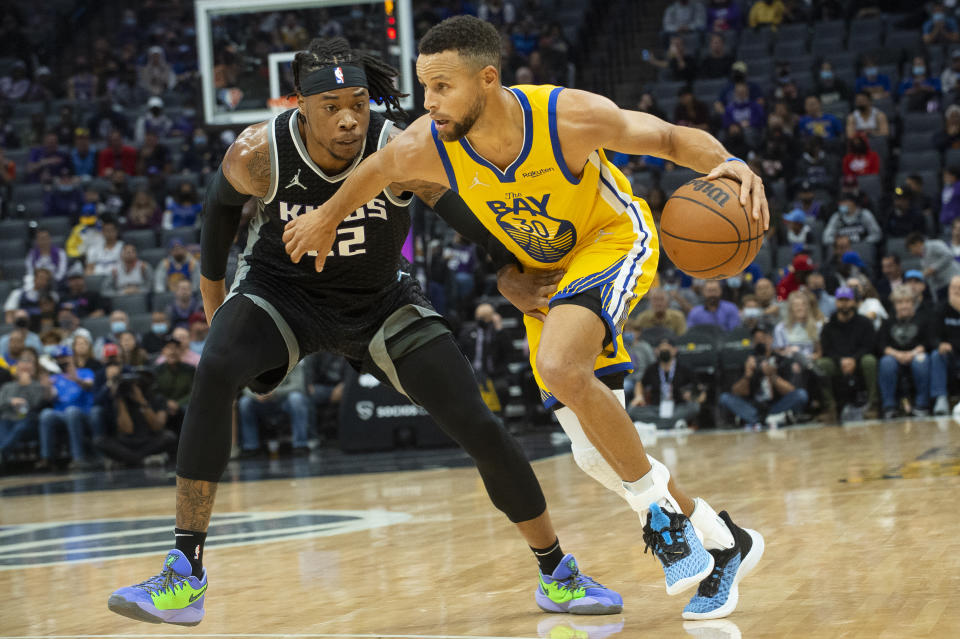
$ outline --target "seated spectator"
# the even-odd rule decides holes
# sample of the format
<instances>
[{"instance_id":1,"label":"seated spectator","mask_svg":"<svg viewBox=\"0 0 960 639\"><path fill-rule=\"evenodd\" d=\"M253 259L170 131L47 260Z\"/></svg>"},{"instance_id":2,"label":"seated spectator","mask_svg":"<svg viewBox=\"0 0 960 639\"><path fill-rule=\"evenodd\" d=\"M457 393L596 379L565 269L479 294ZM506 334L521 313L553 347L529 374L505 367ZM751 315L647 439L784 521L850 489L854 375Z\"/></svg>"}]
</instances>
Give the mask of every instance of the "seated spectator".
<instances>
[{"instance_id":1,"label":"seated spectator","mask_svg":"<svg viewBox=\"0 0 960 639\"><path fill-rule=\"evenodd\" d=\"M832 65L829 61L823 61L816 75L814 91L823 106L830 106L839 103L849 103L851 98L850 90L841 80L837 78Z\"/></svg>"},{"instance_id":2,"label":"seated spectator","mask_svg":"<svg viewBox=\"0 0 960 639\"><path fill-rule=\"evenodd\" d=\"M8 303L12 306L15 298L16 307L27 313L32 331L38 328L41 303L46 297L52 297L56 301L57 297L52 276L49 270L41 267L36 269L28 286L15 290L11 295L12 299L8 299Z\"/></svg>"},{"instance_id":3,"label":"seated spectator","mask_svg":"<svg viewBox=\"0 0 960 639\"><path fill-rule=\"evenodd\" d=\"M921 233L915 233L908 236L906 240L906 248L913 256L922 257L923 275L938 301L946 299L947 287L954 276L960 274L960 263L954 260L952 252L945 242L937 239L925 238Z\"/></svg>"},{"instance_id":4,"label":"seated spectator","mask_svg":"<svg viewBox=\"0 0 960 639\"><path fill-rule=\"evenodd\" d=\"M831 245L837 236L842 235L849 237L851 243L867 243L875 245L882 239L882 231L871 211L861 208L853 197L846 195L842 195L837 210L830 218L823 232L823 242Z\"/></svg>"},{"instance_id":5,"label":"seated spectator","mask_svg":"<svg viewBox=\"0 0 960 639\"><path fill-rule=\"evenodd\" d=\"M324 411L340 404L343 393L344 381L348 364L343 357L320 351L308 356L305 371L307 393L313 408L317 416L318 427L322 430L324 426Z\"/></svg>"},{"instance_id":6,"label":"seated spectator","mask_svg":"<svg viewBox=\"0 0 960 639\"><path fill-rule=\"evenodd\" d=\"M138 69L139 85L152 96L161 96L176 85L176 75L166 59L166 54L161 46L152 46L148 49L146 63Z\"/></svg>"},{"instance_id":7,"label":"seated spectator","mask_svg":"<svg viewBox=\"0 0 960 639\"><path fill-rule=\"evenodd\" d=\"M805 114L798 122L798 130L801 136L812 136L824 139L834 139L842 137L844 133L844 127L839 118L831 113L823 113L820 99L815 95L808 95L804 102Z\"/></svg>"},{"instance_id":8,"label":"seated spectator","mask_svg":"<svg viewBox=\"0 0 960 639\"><path fill-rule=\"evenodd\" d=\"M151 330L142 336L141 345L146 351L149 356L154 356L160 353L164 345L170 336L170 325L165 311L153 311L151 314Z\"/></svg>"},{"instance_id":9,"label":"seated spectator","mask_svg":"<svg viewBox=\"0 0 960 639\"><path fill-rule=\"evenodd\" d=\"M723 331L730 331L740 325L739 311L734 303L721 299L722 289L720 282L711 279L703 284L703 294L704 300L703 304L695 306L690 312L687 318L687 328L703 324L719 326Z\"/></svg>"},{"instance_id":10,"label":"seated spectator","mask_svg":"<svg viewBox=\"0 0 960 639\"><path fill-rule=\"evenodd\" d=\"M772 114L767 119L767 127L759 156L759 173L764 180L771 183L782 180L789 184L793 179L796 169L795 157L798 153L796 145L791 135L786 133L778 116Z\"/></svg>"},{"instance_id":11,"label":"seated spectator","mask_svg":"<svg viewBox=\"0 0 960 639\"><path fill-rule=\"evenodd\" d=\"M793 292L806 285L810 273L815 270L816 266L807 253L800 253L795 255L789 267L786 275L778 282L776 290L776 300L786 301ZM780 308L777 306L777 313L771 313L767 314L770 321L776 322L780 320ZM764 297L770 296L766 285L763 285ZM758 297L759 299L760 282L758 280Z\"/></svg>"},{"instance_id":12,"label":"seated spectator","mask_svg":"<svg viewBox=\"0 0 960 639\"><path fill-rule=\"evenodd\" d=\"M861 76L857 77L854 89L856 93L867 92L874 100L889 97L892 91L892 85L889 76L879 73L879 69L874 58L870 56L864 56Z\"/></svg>"},{"instance_id":13,"label":"seated spectator","mask_svg":"<svg viewBox=\"0 0 960 639\"><path fill-rule=\"evenodd\" d=\"M67 97L71 100L79 102L87 102L96 99L98 92L99 84L97 76L90 69L89 62L85 56L78 56L75 60L74 65L75 73L68 78L67 85Z\"/></svg>"},{"instance_id":14,"label":"seated spectator","mask_svg":"<svg viewBox=\"0 0 960 639\"><path fill-rule=\"evenodd\" d=\"M188 348L194 353L201 356L207 336L209 332L209 326L205 320L201 309L190 322L189 331L190 340Z\"/></svg>"},{"instance_id":15,"label":"seated spectator","mask_svg":"<svg viewBox=\"0 0 960 639\"><path fill-rule=\"evenodd\" d=\"M103 369L103 364L93 356L93 341L90 332L83 328L75 329L70 345L73 353L74 366L78 369L86 368L97 374Z\"/></svg>"},{"instance_id":16,"label":"seated spectator","mask_svg":"<svg viewBox=\"0 0 960 639\"><path fill-rule=\"evenodd\" d=\"M290 420L294 456L310 454L308 446L310 405L305 393L305 381L304 370L305 366L302 361L289 373L275 390L265 395L258 395L246 388L237 404L238 408L243 456L250 456L258 454L260 450L260 421L279 412L286 414Z\"/></svg>"},{"instance_id":17,"label":"seated spectator","mask_svg":"<svg viewBox=\"0 0 960 639\"><path fill-rule=\"evenodd\" d=\"M97 112L88 120L88 127L93 138L99 141L105 141L110 139L114 131L118 132L121 145L124 133L129 133L128 122L120 106L115 107L109 99L99 100ZM100 166L98 162L98 175Z\"/></svg>"},{"instance_id":18,"label":"seated spectator","mask_svg":"<svg viewBox=\"0 0 960 639\"><path fill-rule=\"evenodd\" d=\"M728 52L723 36L716 34L712 34L709 39L708 51L700 61L697 70L697 77L703 79L709 79L725 77L729 75L734 62L734 58L732 54Z\"/></svg>"},{"instance_id":19,"label":"seated spectator","mask_svg":"<svg viewBox=\"0 0 960 639\"><path fill-rule=\"evenodd\" d=\"M696 75L696 61L694 57L686 52L683 38L679 36L670 37L669 47L663 60L653 56L646 60L654 66L660 69L670 69L671 79L689 82L693 82ZM518 75L524 67L518 70Z\"/></svg>"},{"instance_id":20,"label":"seated spectator","mask_svg":"<svg viewBox=\"0 0 960 639\"><path fill-rule=\"evenodd\" d=\"M188 328L194 315L203 312L203 308L202 301L194 295L194 291L191 281L182 279L173 287L174 298L171 303L167 308L167 316L169 319L171 327L175 328L179 327Z\"/></svg>"},{"instance_id":21,"label":"seated spectator","mask_svg":"<svg viewBox=\"0 0 960 639\"><path fill-rule=\"evenodd\" d=\"M648 366L656 361L656 356L652 347L646 340L638 338L638 333L628 324L622 333L623 341L633 363L633 370L627 374L624 380L624 389L625 401L629 404L634 397L637 389L642 387L642 377Z\"/></svg>"},{"instance_id":22,"label":"seated spectator","mask_svg":"<svg viewBox=\"0 0 960 639\"><path fill-rule=\"evenodd\" d=\"M931 341L932 349L930 365L930 394L934 402L934 415L947 415L950 411L948 396L950 382L957 381L960 368L960 276L954 276L949 283L947 300L936 310L931 323Z\"/></svg>"},{"instance_id":23,"label":"seated spectator","mask_svg":"<svg viewBox=\"0 0 960 639\"><path fill-rule=\"evenodd\" d=\"M53 399L53 406L42 411L39 417L40 449L37 470L49 469L56 451L56 431L61 428L66 428L68 435L72 469L88 469L97 466L89 457L85 445L88 431L91 439L96 440L100 434L89 418L93 397L94 372L89 369L75 367L70 347L60 347L56 353L56 363L61 372L51 376Z\"/></svg>"},{"instance_id":24,"label":"seated spectator","mask_svg":"<svg viewBox=\"0 0 960 639\"><path fill-rule=\"evenodd\" d=\"M712 32L740 31L743 25L743 17L738 3L732 0L710 0L707 6L707 31Z\"/></svg>"},{"instance_id":25,"label":"seated spectator","mask_svg":"<svg viewBox=\"0 0 960 639\"><path fill-rule=\"evenodd\" d=\"M509 384L507 380L507 367L513 347L508 334L502 330L502 318L490 303L480 303L476 308L474 313L475 323L464 327L459 336L458 341L461 349L473 365L474 372L488 406L493 412L500 412L509 392Z\"/></svg>"},{"instance_id":26,"label":"seated spectator","mask_svg":"<svg viewBox=\"0 0 960 639\"><path fill-rule=\"evenodd\" d=\"M37 352L43 352L43 346L40 341L39 336L27 329L28 321L25 312L23 317L18 317L15 330L0 339L0 357L8 366L15 367L30 348Z\"/></svg>"},{"instance_id":27,"label":"seated spectator","mask_svg":"<svg viewBox=\"0 0 960 639\"><path fill-rule=\"evenodd\" d=\"M753 4L748 15L748 24L751 28L764 27L769 27L775 30L784 20L786 9L782 0L760 0Z\"/></svg>"},{"instance_id":28,"label":"seated spectator","mask_svg":"<svg viewBox=\"0 0 960 639\"><path fill-rule=\"evenodd\" d=\"M802 180L797 184L796 199L790 206L795 209L800 209L809 220L822 219L826 217L823 213L824 203L816 198L815 190L813 184L807 180Z\"/></svg>"},{"instance_id":29,"label":"seated spectator","mask_svg":"<svg viewBox=\"0 0 960 639\"><path fill-rule=\"evenodd\" d=\"M49 397L47 388L38 381L35 364L30 361L22 361L16 367L14 379L0 386L0 466L2 466L4 456L19 442L37 429L33 420Z\"/></svg>"},{"instance_id":30,"label":"seated spectator","mask_svg":"<svg viewBox=\"0 0 960 639\"><path fill-rule=\"evenodd\" d=\"M120 263L124 244L119 238L119 231L117 222L111 218L104 218L101 223L102 241L88 248L86 252L86 275L100 275L109 276Z\"/></svg>"},{"instance_id":31,"label":"seated spectator","mask_svg":"<svg viewBox=\"0 0 960 639\"><path fill-rule=\"evenodd\" d=\"M829 422L837 421L838 405L858 403L858 395L865 395L867 404L866 418L877 418L877 363L874 354L875 331L872 322L858 313L854 291L843 285L835 292L837 311L822 328L821 335L822 357L816 362L821 374L821 394L824 400L824 414L820 417Z\"/></svg>"},{"instance_id":32,"label":"seated spectator","mask_svg":"<svg viewBox=\"0 0 960 639\"><path fill-rule=\"evenodd\" d=\"M773 283L770 279L764 277L757 280L754 285L754 294L759 306L763 312L766 319L771 322L775 323L780 321L783 309L777 298L776 289Z\"/></svg>"},{"instance_id":33,"label":"seated spectator","mask_svg":"<svg viewBox=\"0 0 960 639\"><path fill-rule=\"evenodd\" d=\"M662 338L657 346L655 355L658 361L649 364L644 371L640 386L633 395L628 411L632 420L656 424L660 428L684 427L696 421L702 399L698 390L694 373L677 361L677 350L673 338Z\"/></svg>"},{"instance_id":34,"label":"seated spectator","mask_svg":"<svg viewBox=\"0 0 960 639\"><path fill-rule=\"evenodd\" d=\"M138 175L153 175L157 174L165 176L169 175L173 169L171 153L167 147L159 142L157 134L152 131L147 131L144 142L138 152L137 171Z\"/></svg>"},{"instance_id":35,"label":"seated spectator","mask_svg":"<svg viewBox=\"0 0 960 639\"><path fill-rule=\"evenodd\" d=\"M25 260L26 264L26 278L32 278L36 270L42 268L48 270L57 284L61 283L66 275L68 259L65 252L62 248L52 245L50 233L48 229L41 227L36 230L34 241L34 248L29 251Z\"/></svg>"},{"instance_id":36,"label":"seated spectator","mask_svg":"<svg viewBox=\"0 0 960 639\"><path fill-rule=\"evenodd\" d=\"M169 244L169 254L158 263L155 270L153 290L158 293L175 291L177 285L182 279L189 282L195 291L199 286L199 265L195 257L187 251L181 239L173 237Z\"/></svg>"},{"instance_id":37,"label":"seated spectator","mask_svg":"<svg viewBox=\"0 0 960 639\"><path fill-rule=\"evenodd\" d=\"M876 286L877 291L880 299L889 299L891 294L895 288L905 284L904 279L904 274L899 256L895 252L882 256L881 265L881 269L882 277L878 279Z\"/></svg>"},{"instance_id":38,"label":"seated spectator","mask_svg":"<svg viewBox=\"0 0 960 639\"><path fill-rule=\"evenodd\" d=\"M710 119L709 108L706 103L696 99L690 87L683 87L678 94L678 101L674 113L674 123L681 126L685 126L697 128L708 131L710 127Z\"/></svg>"},{"instance_id":39,"label":"seated spectator","mask_svg":"<svg viewBox=\"0 0 960 639\"><path fill-rule=\"evenodd\" d=\"M721 90L714 105L714 109L718 114L723 115L727 106L734 100L734 91L737 84L743 82L747 83L749 90L750 99L755 101L762 102L764 93L760 86L755 83L751 82L747 79L748 65L742 61L737 61L731 67L730 80L726 86Z\"/></svg>"},{"instance_id":40,"label":"seated spectator","mask_svg":"<svg viewBox=\"0 0 960 639\"><path fill-rule=\"evenodd\" d=\"M10 69L10 75L0 77L0 96L3 100L11 103L20 101L24 99L30 91L31 86L31 82L27 72L26 64L21 60L15 60Z\"/></svg>"},{"instance_id":41,"label":"seated spectator","mask_svg":"<svg viewBox=\"0 0 960 639\"><path fill-rule=\"evenodd\" d=\"M110 178L113 172L120 171L128 175L137 175L137 150L133 147L125 144L122 133L114 128L109 134L108 145L99 152L97 176Z\"/></svg>"},{"instance_id":42,"label":"seated spectator","mask_svg":"<svg viewBox=\"0 0 960 639\"><path fill-rule=\"evenodd\" d=\"M80 214L85 201L79 178L70 174L70 168L64 165L58 175L54 176L51 187L46 189L43 194L43 217L69 217L75 220Z\"/></svg>"},{"instance_id":43,"label":"seated spectator","mask_svg":"<svg viewBox=\"0 0 960 639\"><path fill-rule=\"evenodd\" d=\"M785 235L785 244L794 248L795 251L800 250L808 253L813 250L814 246L819 243L820 239L816 237L807 217L802 209L796 208L783 216Z\"/></svg>"},{"instance_id":44,"label":"seated spectator","mask_svg":"<svg viewBox=\"0 0 960 639\"><path fill-rule=\"evenodd\" d=\"M924 233L926 228L926 222L920 212L914 208L908 193L903 187L895 187L892 207L885 220L884 229L888 237L902 238L914 233Z\"/></svg>"},{"instance_id":45,"label":"seated spectator","mask_svg":"<svg viewBox=\"0 0 960 639\"><path fill-rule=\"evenodd\" d=\"M127 179L127 174L121 170L117 170L112 172L109 178L110 182L110 186L103 194L103 203L102 210L104 214L109 214L115 217L120 217L131 203L133 198Z\"/></svg>"},{"instance_id":46,"label":"seated spectator","mask_svg":"<svg viewBox=\"0 0 960 639\"><path fill-rule=\"evenodd\" d=\"M855 109L847 116L846 127L846 134L848 138L854 138L860 135L888 137L889 133L889 125L887 117L882 111L873 106L870 94L864 90L855 96Z\"/></svg>"},{"instance_id":47,"label":"seated spectator","mask_svg":"<svg viewBox=\"0 0 960 639\"><path fill-rule=\"evenodd\" d=\"M825 191L834 191L839 175L835 159L824 150L824 143L822 138L811 136L802 139L803 152L796 164L796 181L807 184L810 188Z\"/></svg>"},{"instance_id":48,"label":"seated spectator","mask_svg":"<svg viewBox=\"0 0 960 639\"><path fill-rule=\"evenodd\" d=\"M67 289L60 299L60 309L70 309L78 318L83 319L90 317L101 317L110 311L110 303L97 291L88 290L82 268L71 268L66 279Z\"/></svg>"},{"instance_id":49,"label":"seated spectator","mask_svg":"<svg viewBox=\"0 0 960 639\"><path fill-rule=\"evenodd\" d=\"M919 314L931 316L936 308L931 292L928 288L922 272L915 269L905 271L903 278L904 282L913 292L916 299L919 300L917 311Z\"/></svg>"},{"instance_id":50,"label":"seated spectator","mask_svg":"<svg viewBox=\"0 0 960 639\"><path fill-rule=\"evenodd\" d=\"M39 183L48 184L52 183L55 177L61 174L61 170L66 169L68 175L71 167L69 156L58 148L58 139L56 133L51 132L44 135L42 145L31 148L27 161L26 172L26 181L30 183Z\"/></svg>"},{"instance_id":51,"label":"seated spectator","mask_svg":"<svg viewBox=\"0 0 960 639\"><path fill-rule=\"evenodd\" d=\"M866 135L861 133L848 140L848 151L842 160L843 174L847 176L874 175L880 173L880 158L876 151L871 149Z\"/></svg>"},{"instance_id":52,"label":"seated spectator","mask_svg":"<svg viewBox=\"0 0 960 639\"><path fill-rule=\"evenodd\" d=\"M807 278L807 289L812 295L820 313L823 317L828 318L836 311L836 299L825 290L825 279L822 273L814 271L810 273Z\"/></svg>"},{"instance_id":53,"label":"seated spectator","mask_svg":"<svg viewBox=\"0 0 960 639\"><path fill-rule=\"evenodd\" d=\"M751 129L758 134L764 128L766 121L763 108L758 101L751 99L748 84L744 82L740 82L735 85L732 101L726 107L722 124L726 128L735 123L745 130Z\"/></svg>"},{"instance_id":54,"label":"seated spectator","mask_svg":"<svg viewBox=\"0 0 960 639\"><path fill-rule=\"evenodd\" d=\"M703 31L706 26L706 12L702 3L698 0L674 0L666 9L663 16L663 34L670 35L684 33L690 31Z\"/></svg>"},{"instance_id":55,"label":"seated spectator","mask_svg":"<svg viewBox=\"0 0 960 639\"><path fill-rule=\"evenodd\" d=\"M897 93L906 104L909 111L925 111L931 103L935 104L941 91L939 78L928 78L926 62L922 56L915 56L913 60L910 75L900 82Z\"/></svg>"},{"instance_id":56,"label":"seated spectator","mask_svg":"<svg viewBox=\"0 0 960 639\"><path fill-rule=\"evenodd\" d=\"M148 293L151 289L153 278L153 270L151 266L139 259L136 246L132 244L124 244L122 251L120 264L113 268L105 283L105 290L108 294L119 295L126 295Z\"/></svg>"},{"instance_id":57,"label":"seated spectator","mask_svg":"<svg viewBox=\"0 0 960 639\"><path fill-rule=\"evenodd\" d=\"M941 90L945 95L950 94L956 95L957 88L960 83L960 49L956 49L951 53L950 64L941 73L940 78ZM954 100L948 99L948 103Z\"/></svg>"},{"instance_id":58,"label":"seated spectator","mask_svg":"<svg viewBox=\"0 0 960 639\"><path fill-rule=\"evenodd\" d=\"M96 149L91 146L89 129L84 128L77 128L74 132L73 148L71 150L69 155L71 171L74 175L85 178L93 178L97 173L97 154Z\"/></svg>"},{"instance_id":59,"label":"seated spectator","mask_svg":"<svg viewBox=\"0 0 960 639\"><path fill-rule=\"evenodd\" d=\"M880 357L878 378L884 419L891 419L898 416L897 403L897 388L901 379L912 377L915 393L912 415L920 417L929 415L930 389L930 364L926 355L928 318L916 315L916 302L912 289L902 285L894 289L891 298L895 308L895 317L884 322L877 335L877 350Z\"/></svg>"},{"instance_id":60,"label":"seated spectator","mask_svg":"<svg viewBox=\"0 0 960 639\"><path fill-rule=\"evenodd\" d=\"M165 400L166 427L171 430L179 432L191 393L194 379L195 367L186 364L181 361L182 345L171 337L166 337L163 349L164 362L156 366L154 370L156 383L154 388L160 399Z\"/></svg>"},{"instance_id":61,"label":"seated spectator","mask_svg":"<svg viewBox=\"0 0 960 639\"><path fill-rule=\"evenodd\" d=\"M218 146L216 140L211 140L206 131L201 128L196 128L193 132L192 136L183 146L182 158L179 170L183 172L196 173L204 176L216 171L224 154L224 150Z\"/></svg>"},{"instance_id":62,"label":"seated spectator","mask_svg":"<svg viewBox=\"0 0 960 639\"><path fill-rule=\"evenodd\" d=\"M944 130L937 132L934 136L934 144L941 153L945 152L949 149L960 148L960 105L952 104L946 108L944 115Z\"/></svg>"},{"instance_id":63,"label":"seated spectator","mask_svg":"<svg viewBox=\"0 0 960 639\"><path fill-rule=\"evenodd\" d=\"M139 145L144 145L146 141L146 137L147 133L153 133L159 137L164 137L170 134L173 124L169 117L163 112L164 106L163 100L154 94L147 102L147 112L138 118L135 127L134 138L134 142Z\"/></svg>"},{"instance_id":64,"label":"seated spectator","mask_svg":"<svg viewBox=\"0 0 960 639\"><path fill-rule=\"evenodd\" d=\"M70 337L75 336L75 332L80 331L80 321L76 314L71 309L58 306L56 313L56 322L55 327L63 332L65 336L63 343L70 346ZM76 348L74 348L75 358L76 360ZM89 333L84 329L81 330L85 333Z\"/></svg>"},{"instance_id":65,"label":"seated spectator","mask_svg":"<svg viewBox=\"0 0 960 639\"><path fill-rule=\"evenodd\" d=\"M635 110L652 115L661 119L667 119L667 117L663 110L659 106L655 97L651 92L647 91L647 92L642 93Z\"/></svg>"},{"instance_id":66,"label":"seated spectator","mask_svg":"<svg viewBox=\"0 0 960 639\"><path fill-rule=\"evenodd\" d=\"M516 9L513 3L509 1L499 0L480 0L477 14L480 19L493 24L499 28L503 26L513 24L516 20ZM329 19L321 29L321 37L334 37L342 35L342 26L335 20Z\"/></svg>"},{"instance_id":67,"label":"seated spectator","mask_svg":"<svg viewBox=\"0 0 960 639\"><path fill-rule=\"evenodd\" d=\"M722 393L719 398L719 404L741 419L751 429L758 430L764 425L773 428L785 421L788 413L802 411L810 400L803 386L803 369L800 363L790 358L779 355L773 351L773 336L769 323L762 321L752 331L755 352L747 358L742 376L731 388L731 392Z\"/></svg>"},{"instance_id":68,"label":"seated spectator","mask_svg":"<svg viewBox=\"0 0 960 639\"><path fill-rule=\"evenodd\" d=\"M150 456L159 454L174 455L177 447L177 436L166 428L165 402L151 392L145 375L113 362L106 365L103 385L97 392L97 403L92 412L92 420L102 435L96 442L97 449L107 457L131 467L140 466Z\"/></svg>"},{"instance_id":69,"label":"seated spectator","mask_svg":"<svg viewBox=\"0 0 960 639\"><path fill-rule=\"evenodd\" d=\"M913 204L923 215L925 219L929 220L933 219L934 207L933 198L927 195L924 189L924 180L922 176L918 174L909 174L906 179L903 189L909 193Z\"/></svg>"},{"instance_id":70,"label":"seated spectator","mask_svg":"<svg viewBox=\"0 0 960 639\"><path fill-rule=\"evenodd\" d=\"M172 195L167 197L165 204L165 209L162 219L162 227L166 230L196 226L197 218L202 209L202 205L196 192L196 188L189 182L182 182L179 187L176 196Z\"/></svg>"},{"instance_id":71,"label":"seated spectator","mask_svg":"<svg viewBox=\"0 0 960 639\"><path fill-rule=\"evenodd\" d=\"M941 197L941 207L939 219L941 228L946 228L950 226L955 219L960 219L960 177L960 167L954 166L950 166L943 170L943 187Z\"/></svg>"},{"instance_id":72,"label":"seated spectator","mask_svg":"<svg viewBox=\"0 0 960 639\"><path fill-rule=\"evenodd\" d=\"M735 157L748 157L751 152L751 147L744 130L740 123L731 122L719 136L728 151Z\"/></svg>"},{"instance_id":73,"label":"seated spectator","mask_svg":"<svg viewBox=\"0 0 960 639\"><path fill-rule=\"evenodd\" d=\"M777 354L783 357L791 357L805 364L811 364L819 347L820 334L823 324L822 320L817 320L818 310L814 306L813 298L809 291L797 290L789 294L786 307L786 318L774 326L773 339L773 348Z\"/></svg>"},{"instance_id":74,"label":"seated spectator","mask_svg":"<svg viewBox=\"0 0 960 639\"><path fill-rule=\"evenodd\" d=\"M884 322L889 318L889 314L880 297L872 283L864 274L852 274L844 281L845 285L854 291L858 305L858 313L868 319L873 323L875 331L879 330Z\"/></svg>"},{"instance_id":75,"label":"seated spectator","mask_svg":"<svg viewBox=\"0 0 960 639\"><path fill-rule=\"evenodd\" d=\"M753 294L747 294L742 297L740 310L741 326L747 330L752 331L763 320L764 314Z\"/></svg>"},{"instance_id":76,"label":"seated spectator","mask_svg":"<svg viewBox=\"0 0 960 639\"><path fill-rule=\"evenodd\" d=\"M669 295L661 286L650 290L647 296L650 302L650 307L628 320L628 325L637 330L641 331L657 327L665 328L671 331L674 335L681 336L686 332L687 325L685 315L680 311L669 307Z\"/></svg>"},{"instance_id":77,"label":"seated spectator","mask_svg":"<svg viewBox=\"0 0 960 639\"><path fill-rule=\"evenodd\" d=\"M189 329L185 327L174 327L170 335L181 344L180 357L182 362L195 367L198 365L200 357L198 353L194 352L191 348L191 334ZM166 361L162 354L156 359L155 364L161 364Z\"/></svg>"},{"instance_id":78,"label":"seated spectator","mask_svg":"<svg viewBox=\"0 0 960 639\"><path fill-rule=\"evenodd\" d=\"M161 211L159 206L151 194L145 190L141 190L136 192L133 197L130 206L126 211L126 221L125 230L132 230L155 229L159 228L161 224Z\"/></svg>"},{"instance_id":79,"label":"seated spectator","mask_svg":"<svg viewBox=\"0 0 960 639\"><path fill-rule=\"evenodd\" d=\"M930 7L930 19L923 24L922 31L923 34L922 39L925 45L947 44L957 42L960 38L960 33L956 20L947 13L943 4L938 2L934 4Z\"/></svg>"},{"instance_id":80,"label":"seated spectator","mask_svg":"<svg viewBox=\"0 0 960 639\"><path fill-rule=\"evenodd\" d=\"M104 347L108 344L114 344L119 345L120 337L123 333L128 331L129 325L129 317L125 311L117 309L112 311L109 316L110 324L110 333L100 337L96 340L94 347L94 351L99 354L99 359L104 360Z\"/></svg>"}]
</instances>

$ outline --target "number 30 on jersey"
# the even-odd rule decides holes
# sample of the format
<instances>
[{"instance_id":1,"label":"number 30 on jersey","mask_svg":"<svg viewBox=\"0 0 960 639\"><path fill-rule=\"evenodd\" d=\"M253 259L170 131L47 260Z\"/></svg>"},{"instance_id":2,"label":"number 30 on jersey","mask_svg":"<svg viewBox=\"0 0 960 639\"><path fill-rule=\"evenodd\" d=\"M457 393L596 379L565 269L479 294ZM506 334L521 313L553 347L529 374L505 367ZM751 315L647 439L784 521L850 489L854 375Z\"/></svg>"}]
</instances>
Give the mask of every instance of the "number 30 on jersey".
<instances>
[{"instance_id":1,"label":"number 30 on jersey","mask_svg":"<svg viewBox=\"0 0 960 639\"><path fill-rule=\"evenodd\" d=\"M365 254L365 226L342 226L346 223L372 218L387 219L386 202L378 198L375 198L343 220L337 230L338 238L328 256L348 257ZM300 204L291 204L281 201L279 205L279 213L281 221L286 222L300 216L314 211L318 208ZM317 251L309 251L305 254L313 257L317 256Z\"/></svg>"}]
</instances>

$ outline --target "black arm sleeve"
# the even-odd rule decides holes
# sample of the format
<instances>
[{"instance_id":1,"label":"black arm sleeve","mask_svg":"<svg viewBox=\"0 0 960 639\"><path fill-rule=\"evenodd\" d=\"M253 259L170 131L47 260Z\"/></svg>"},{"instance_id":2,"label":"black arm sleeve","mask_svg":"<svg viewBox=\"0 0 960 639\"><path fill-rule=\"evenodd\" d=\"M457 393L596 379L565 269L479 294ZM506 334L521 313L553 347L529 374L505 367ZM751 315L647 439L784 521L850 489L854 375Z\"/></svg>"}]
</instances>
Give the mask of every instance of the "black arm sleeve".
<instances>
[{"instance_id":1,"label":"black arm sleeve","mask_svg":"<svg viewBox=\"0 0 960 639\"><path fill-rule=\"evenodd\" d=\"M498 271L504 266L512 264L520 266L519 260L493 235L486 228L476 217L459 195L452 190L448 190L439 199L433 207L434 211L456 231L488 253Z\"/></svg>"},{"instance_id":2,"label":"black arm sleeve","mask_svg":"<svg viewBox=\"0 0 960 639\"><path fill-rule=\"evenodd\" d=\"M201 233L201 274L209 280L216 281L224 279L230 249L237 231L242 213L242 207L252 196L240 193L230 184L223 174L221 166L211 180L207 188L203 210Z\"/></svg>"}]
</instances>

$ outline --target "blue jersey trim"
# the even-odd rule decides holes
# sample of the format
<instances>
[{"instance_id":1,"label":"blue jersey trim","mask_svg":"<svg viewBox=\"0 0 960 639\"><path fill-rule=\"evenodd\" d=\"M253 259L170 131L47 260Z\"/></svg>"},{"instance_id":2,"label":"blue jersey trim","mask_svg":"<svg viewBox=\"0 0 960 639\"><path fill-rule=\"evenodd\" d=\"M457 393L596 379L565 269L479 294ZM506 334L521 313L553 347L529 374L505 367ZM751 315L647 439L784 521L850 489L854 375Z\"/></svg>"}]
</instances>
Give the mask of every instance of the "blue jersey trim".
<instances>
[{"instance_id":1,"label":"blue jersey trim","mask_svg":"<svg viewBox=\"0 0 960 639\"><path fill-rule=\"evenodd\" d=\"M512 183L516 181L516 171L526 160L532 147L533 127L533 117L530 105L526 96L522 91L515 89L510 89L517 99L521 106L524 114L524 139L521 151L517 158L503 171L483 157L473 149L466 137L460 139L461 146L474 162L488 168L498 179L502 183Z\"/></svg>"},{"instance_id":2,"label":"blue jersey trim","mask_svg":"<svg viewBox=\"0 0 960 639\"><path fill-rule=\"evenodd\" d=\"M431 122L431 132L439 155L444 167L450 186L453 191L458 192L456 177L451 163L443 143L440 139L437 131L435 122Z\"/></svg>"},{"instance_id":3,"label":"blue jersey trim","mask_svg":"<svg viewBox=\"0 0 960 639\"><path fill-rule=\"evenodd\" d=\"M551 144L555 160L559 168L567 181L574 185L578 185L582 181L571 173L564 159L558 133L556 107L558 96L564 87L557 87L550 92L548 103L548 119Z\"/></svg>"}]
</instances>

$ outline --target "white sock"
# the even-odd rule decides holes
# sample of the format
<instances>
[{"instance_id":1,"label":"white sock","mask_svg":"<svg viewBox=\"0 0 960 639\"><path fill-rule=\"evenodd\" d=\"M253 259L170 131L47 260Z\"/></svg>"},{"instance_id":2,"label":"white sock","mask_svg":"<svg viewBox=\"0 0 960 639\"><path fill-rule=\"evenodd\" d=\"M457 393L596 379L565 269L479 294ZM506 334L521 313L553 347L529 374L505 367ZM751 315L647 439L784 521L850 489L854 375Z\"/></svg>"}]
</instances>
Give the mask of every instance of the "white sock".
<instances>
[{"instance_id":1,"label":"white sock","mask_svg":"<svg viewBox=\"0 0 960 639\"><path fill-rule=\"evenodd\" d=\"M702 539L704 548L708 550L717 549L730 549L736 544L732 532L727 525L717 514L707 502L701 498L695 498L695 508L689 519L698 534Z\"/></svg>"}]
</instances>

